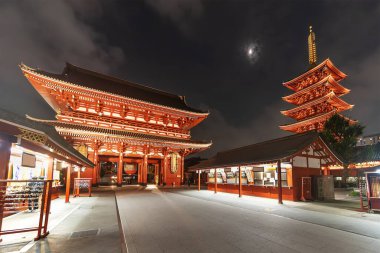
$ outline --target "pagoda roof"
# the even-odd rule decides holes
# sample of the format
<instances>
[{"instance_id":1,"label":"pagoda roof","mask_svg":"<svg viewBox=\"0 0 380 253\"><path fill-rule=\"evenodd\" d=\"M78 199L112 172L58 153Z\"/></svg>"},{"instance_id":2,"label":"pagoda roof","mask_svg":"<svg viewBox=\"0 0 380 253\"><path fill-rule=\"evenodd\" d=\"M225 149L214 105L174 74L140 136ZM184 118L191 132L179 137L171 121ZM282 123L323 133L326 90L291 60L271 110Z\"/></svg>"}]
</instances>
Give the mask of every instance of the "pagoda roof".
<instances>
[{"instance_id":1,"label":"pagoda roof","mask_svg":"<svg viewBox=\"0 0 380 253\"><path fill-rule=\"evenodd\" d=\"M26 145L30 149L37 149L36 152L45 153L52 157L56 157L61 160L69 161L73 161L77 164L86 165L90 167L94 167L94 164L75 149L61 137L54 127L46 124L28 119L28 118L0 108L0 132L2 132L11 135L19 135L21 139L20 146ZM40 142L31 140L23 137L20 130L23 130L43 136L47 140ZM50 147L54 147L57 152L52 152Z\"/></svg>"},{"instance_id":2,"label":"pagoda roof","mask_svg":"<svg viewBox=\"0 0 380 253\"><path fill-rule=\"evenodd\" d=\"M49 125L56 127L58 129L75 130L79 132L86 132L86 133L90 132L95 135L99 135L113 137L124 138L139 139L147 141L154 141L163 142L192 145L203 148L211 147L212 143L208 141L199 141L169 137L148 134L142 133L138 133L125 130L119 130L115 129L92 126L60 121L54 120L49 120L39 119L28 116L28 118L34 121L38 122L42 122Z\"/></svg>"},{"instance_id":3,"label":"pagoda roof","mask_svg":"<svg viewBox=\"0 0 380 253\"><path fill-rule=\"evenodd\" d=\"M337 81L344 79L347 75L339 70L332 62L329 58L320 63L320 64L314 67L306 72L295 78L289 81L283 83L284 86L292 90L295 90L295 88L293 87L296 83L300 81L304 78L313 73L326 66L328 68L329 68L332 73L335 74L334 79Z\"/></svg>"},{"instance_id":4,"label":"pagoda roof","mask_svg":"<svg viewBox=\"0 0 380 253\"><path fill-rule=\"evenodd\" d=\"M21 63L21 69L24 71L30 71L46 78L50 78L56 81L61 81L76 86L89 88L95 90L138 100L185 111L197 113L208 114L208 113L191 107L186 104L184 96L180 96L143 85L124 80L111 76L79 67L69 63L67 63L61 74L51 73L43 70L31 68Z\"/></svg>"},{"instance_id":5,"label":"pagoda roof","mask_svg":"<svg viewBox=\"0 0 380 253\"><path fill-rule=\"evenodd\" d=\"M331 104L335 107L339 109L338 111L340 111L350 109L354 106L352 105L351 105L341 99L332 91L331 92L322 97L316 99L303 104L302 105L289 110L281 111L282 114L287 116L292 113L296 112L314 105L316 105L326 101Z\"/></svg>"},{"instance_id":6,"label":"pagoda roof","mask_svg":"<svg viewBox=\"0 0 380 253\"><path fill-rule=\"evenodd\" d=\"M294 132L295 130L296 129L302 126L307 125L313 124L319 122L329 119L332 115L336 114L336 112L337 111L333 110L332 111L319 115L313 117L300 121L290 124L288 124L280 126L281 129L286 131L290 131Z\"/></svg>"},{"instance_id":7,"label":"pagoda roof","mask_svg":"<svg viewBox=\"0 0 380 253\"><path fill-rule=\"evenodd\" d=\"M284 137L266 141L234 149L219 152L213 157L208 160L200 162L200 163L189 168L192 170L216 168L244 165L250 165L276 162L279 160L286 160L291 158L304 150L317 141L331 151L321 138L317 132L313 131L291 135ZM330 154L335 162L342 163L340 159L332 152Z\"/></svg>"},{"instance_id":8,"label":"pagoda roof","mask_svg":"<svg viewBox=\"0 0 380 253\"><path fill-rule=\"evenodd\" d=\"M287 96L282 97L283 100L290 103L294 103L294 99L299 96L303 94L305 94L321 85L328 83L326 84L331 87L330 88L337 96L341 96L346 94L350 92L350 89L348 89L339 84L331 75L328 75L328 76L324 78L318 82L306 88Z\"/></svg>"}]
</instances>

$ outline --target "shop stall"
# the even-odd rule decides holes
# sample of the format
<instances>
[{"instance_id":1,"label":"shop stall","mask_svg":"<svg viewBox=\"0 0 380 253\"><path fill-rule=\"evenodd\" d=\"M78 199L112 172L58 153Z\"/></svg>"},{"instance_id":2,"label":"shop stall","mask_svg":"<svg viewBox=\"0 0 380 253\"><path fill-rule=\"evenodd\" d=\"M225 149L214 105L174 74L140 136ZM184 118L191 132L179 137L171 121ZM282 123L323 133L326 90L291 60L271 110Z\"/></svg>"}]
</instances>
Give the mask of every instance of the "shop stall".
<instances>
[{"instance_id":1,"label":"shop stall","mask_svg":"<svg viewBox=\"0 0 380 253\"><path fill-rule=\"evenodd\" d=\"M380 211L380 170L378 170L374 172L367 172L365 173L366 177L367 187L367 195L369 211Z\"/></svg>"},{"instance_id":2,"label":"shop stall","mask_svg":"<svg viewBox=\"0 0 380 253\"><path fill-rule=\"evenodd\" d=\"M323 141L317 132L306 132L308 133L296 134L285 137L217 153L217 155L196 165L190 167L190 170L199 171L209 171L208 190L219 191L239 194L239 196L248 195L271 198L278 198L280 204L282 199L296 201L301 200L302 194L302 178L309 177L321 176L324 168L331 165L341 165L342 163ZM212 176L215 171L226 174L226 180L219 179L216 184ZM241 182L239 182L239 170L241 174Z\"/></svg>"}]
</instances>

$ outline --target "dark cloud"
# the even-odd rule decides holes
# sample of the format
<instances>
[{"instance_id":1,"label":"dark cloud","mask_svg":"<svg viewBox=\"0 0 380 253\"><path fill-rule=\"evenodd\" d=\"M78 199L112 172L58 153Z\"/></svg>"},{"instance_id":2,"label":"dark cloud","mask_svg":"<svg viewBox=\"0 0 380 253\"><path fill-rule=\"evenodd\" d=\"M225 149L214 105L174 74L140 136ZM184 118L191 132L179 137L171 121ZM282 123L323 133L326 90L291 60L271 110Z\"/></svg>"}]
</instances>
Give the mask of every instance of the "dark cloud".
<instances>
[{"instance_id":1,"label":"dark cloud","mask_svg":"<svg viewBox=\"0 0 380 253\"><path fill-rule=\"evenodd\" d=\"M192 23L196 20L202 15L203 11L203 7L202 0L145 0L149 6L150 6L155 10L162 16L165 18L167 18L176 24L180 30L182 32L186 35L190 36L192 33L192 27L193 29Z\"/></svg>"},{"instance_id":2,"label":"dark cloud","mask_svg":"<svg viewBox=\"0 0 380 253\"><path fill-rule=\"evenodd\" d=\"M203 1L199 0L91 1L71 1L1 1L0 6L0 42L1 50L0 67L1 93L0 106L22 113L27 113L41 117L54 116L44 102L22 76L17 66L22 61L31 66L59 72L65 61L181 95L185 95L190 105L211 111L210 117L192 130L192 138L213 140L213 148L203 154L210 156L217 151L278 137L287 134L277 127L291 121L280 114L280 110L288 109L292 106L283 102L280 97L292 93L281 84L308 70L307 47L308 26L312 24L316 33L318 57L320 61L328 57L349 77L341 83L353 91L342 98L355 105L354 109L346 113L367 126L366 133L380 132L380 114L376 111L379 102L380 34L380 2L367 0L359 1L305 1L301 0L277 1ZM251 43L259 44L259 53L253 64L247 57L247 46Z\"/></svg>"},{"instance_id":3,"label":"dark cloud","mask_svg":"<svg viewBox=\"0 0 380 253\"><path fill-rule=\"evenodd\" d=\"M0 37L1 54L0 65L1 87L2 92L0 102L0 106L4 108L11 108L21 114L29 113L40 116L48 115L53 116L49 108L26 81L18 67L21 62L33 67L39 67L51 71L60 72L66 61L102 71L107 73L114 66L123 63L124 55L121 49L110 45L103 36L81 20L75 15L77 4L73 6L64 1L1 1L0 6L0 29L2 33Z\"/></svg>"}]
</instances>

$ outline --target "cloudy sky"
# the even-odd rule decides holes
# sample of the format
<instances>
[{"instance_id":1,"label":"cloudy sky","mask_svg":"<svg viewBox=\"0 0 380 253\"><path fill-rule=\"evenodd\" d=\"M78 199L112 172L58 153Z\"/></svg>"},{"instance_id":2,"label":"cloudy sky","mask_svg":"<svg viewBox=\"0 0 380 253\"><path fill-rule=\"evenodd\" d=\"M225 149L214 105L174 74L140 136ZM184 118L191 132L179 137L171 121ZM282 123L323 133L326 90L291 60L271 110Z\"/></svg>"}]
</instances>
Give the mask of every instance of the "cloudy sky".
<instances>
[{"instance_id":1,"label":"cloudy sky","mask_svg":"<svg viewBox=\"0 0 380 253\"><path fill-rule=\"evenodd\" d=\"M289 122L279 111L291 107L280 99L291 92L282 86L282 82L293 78L308 69L307 41L308 25L313 25L317 38L317 49L319 61L329 57L338 68L349 76L341 83L352 91L343 98L356 106L346 114L366 126L365 134L380 132L379 94L380 68L380 1L306 1L302 0L272 1L252 1L159 0L119 1L92 0L76 1L5 0L0 2L0 107L20 113L45 118L54 118L54 113L21 74L18 65L22 62L32 67L36 67L53 72L61 72L66 62L181 95L185 95L190 105L211 112L210 117L192 131L193 138L213 140L213 148L202 155L209 156L218 151L286 135L278 126ZM247 51L252 48L252 53L248 58Z\"/></svg>"}]
</instances>

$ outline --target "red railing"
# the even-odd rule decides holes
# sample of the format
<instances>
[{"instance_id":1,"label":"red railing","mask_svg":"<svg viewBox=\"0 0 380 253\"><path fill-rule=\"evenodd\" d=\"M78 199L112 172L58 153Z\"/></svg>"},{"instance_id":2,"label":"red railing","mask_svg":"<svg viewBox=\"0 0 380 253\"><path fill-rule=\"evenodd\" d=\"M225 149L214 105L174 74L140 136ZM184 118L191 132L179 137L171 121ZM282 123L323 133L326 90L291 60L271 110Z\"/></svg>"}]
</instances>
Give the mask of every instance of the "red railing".
<instances>
[{"instance_id":1,"label":"red railing","mask_svg":"<svg viewBox=\"0 0 380 253\"><path fill-rule=\"evenodd\" d=\"M51 201L52 185L53 180L0 180L0 236L9 234L22 233L34 231L38 231L35 240L45 237L50 233L47 230L48 224ZM39 212L39 215L34 218L34 216L28 217L32 219L32 223L38 220L38 226L29 226L29 221L23 224L27 227L19 228L7 228L7 230L3 230L3 219L8 216L22 212ZM22 218L20 215L16 218Z\"/></svg>"}]
</instances>

